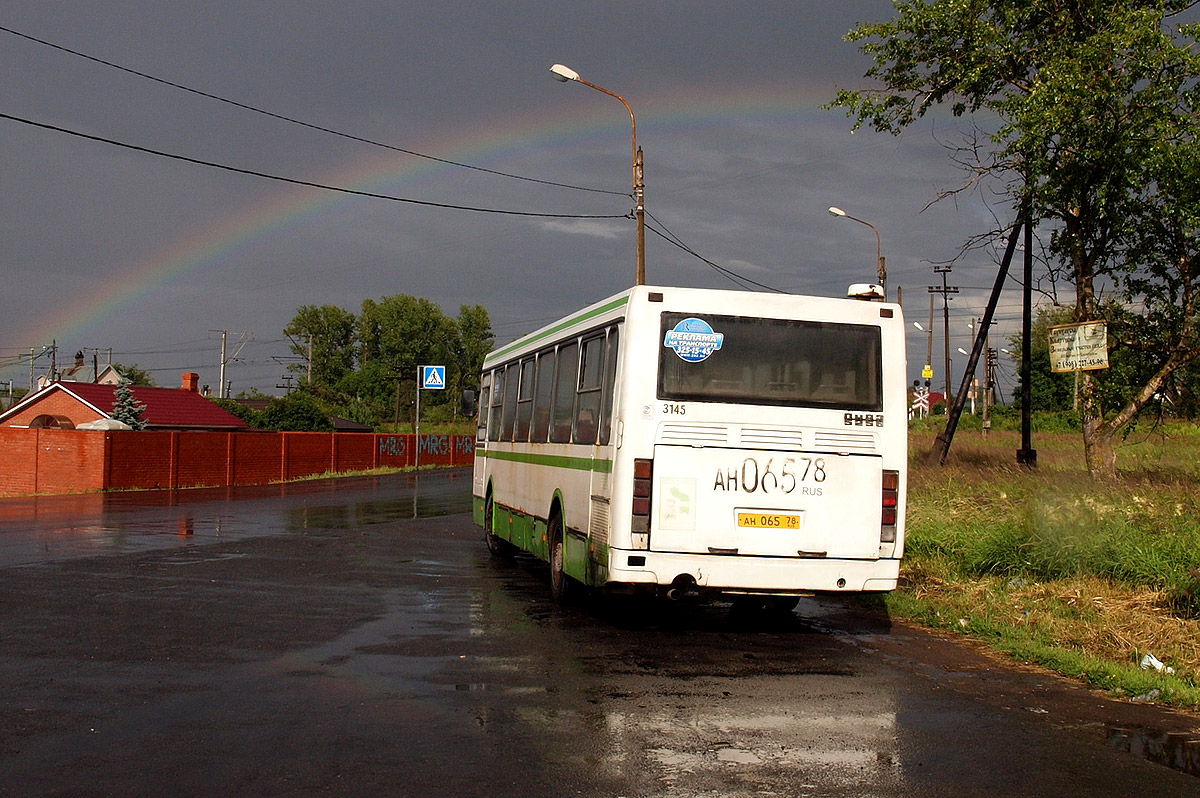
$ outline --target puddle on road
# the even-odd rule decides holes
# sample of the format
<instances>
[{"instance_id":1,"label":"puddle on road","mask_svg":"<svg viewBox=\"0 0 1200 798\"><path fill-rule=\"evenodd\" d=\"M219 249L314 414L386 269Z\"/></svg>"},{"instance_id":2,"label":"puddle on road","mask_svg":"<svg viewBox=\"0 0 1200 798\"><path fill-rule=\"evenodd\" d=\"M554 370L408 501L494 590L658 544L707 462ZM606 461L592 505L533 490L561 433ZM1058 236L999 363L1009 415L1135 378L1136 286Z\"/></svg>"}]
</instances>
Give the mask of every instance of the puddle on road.
<instances>
[{"instance_id":1,"label":"puddle on road","mask_svg":"<svg viewBox=\"0 0 1200 798\"><path fill-rule=\"evenodd\" d=\"M287 525L288 531L314 529L340 529L357 528L409 519L436 517L471 511L471 500L469 494L461 496L445 496L441 495L426 497L414 496L360 502L355 504L339 504L296 508L290 513Z\"/></svg>"},{"instance_id":2,"label":"puddle on road","mask_svg":"<svg viewBox=\"0 0 1200 798\"><path fill-rule=\"evenodd\" d=\"M1186 733L1166 732L1138 727L1111 726L1107 730L1107 744L1112 747L1143 758L1154 763L1166 766L1194 776L1200 776L1200 736Z\"/></svg>"},{"instance_id":3,"label":"puddle on road","mask_svg":"<svg viewBox=\"0 0 1200 798\"><path fill-rule=\"evenodd\" d=\"M195 489L0 500L0 567L32 564L71 558L137 552L313 530L338 530L467 512L471 510L470 473L462 469L292 483L231 489Z\"/></svg>"}]
</instances>

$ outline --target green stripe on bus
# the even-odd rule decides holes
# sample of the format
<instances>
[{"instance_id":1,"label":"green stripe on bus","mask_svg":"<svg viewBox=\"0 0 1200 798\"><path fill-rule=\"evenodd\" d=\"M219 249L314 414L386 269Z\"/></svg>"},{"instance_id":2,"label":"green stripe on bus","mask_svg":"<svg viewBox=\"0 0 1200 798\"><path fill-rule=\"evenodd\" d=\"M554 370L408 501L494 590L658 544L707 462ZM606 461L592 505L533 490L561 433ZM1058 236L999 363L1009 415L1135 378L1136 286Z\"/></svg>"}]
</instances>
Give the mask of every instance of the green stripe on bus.
<instances>
[{"instance_id":1,"label":"green stripe on bus","mask_svg":"<svg viewBox=\"0 0 1200 798\"><path fill-rule=\"evenodd\" d=\"M475 454L479 457L505 461L584 471L594 471L600 473L612 473L612 459L594 459L583 457L577 457L521 452L508 452L488 450L477 450Z\"/></svg>"},{"instance_id":2,"label":"green stripe on bus","mask_svg":"<svg viewBox=\"0 0 1200 798\"><path fill-rule=\"evenodd\" d=\"M572 326L627 304L630 296L624 295L612 301L589 312L573 316L533 337L527 337L519 340L503 348L496 350L489 354L485 360L485 367L488 362L507 355L511 351L542 340Z\"/></svg>"}]
</instances>

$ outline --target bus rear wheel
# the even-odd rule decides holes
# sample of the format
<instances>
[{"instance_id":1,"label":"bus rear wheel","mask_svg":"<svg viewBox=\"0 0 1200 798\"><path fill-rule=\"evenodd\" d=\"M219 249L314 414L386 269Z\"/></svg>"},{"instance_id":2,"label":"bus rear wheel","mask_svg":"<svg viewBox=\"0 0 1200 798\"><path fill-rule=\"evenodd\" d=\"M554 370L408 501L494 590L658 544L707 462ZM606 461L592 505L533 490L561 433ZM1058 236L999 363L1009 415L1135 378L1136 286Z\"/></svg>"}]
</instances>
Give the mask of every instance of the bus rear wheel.
<instances>
[{"instance_id":1,"label":"bus rear wheel","mask_svg":"<svg viewBox=\"0 0 1200 798\"><path fill-rule=\"evenodd\" d=\"M500 558L512 558L516 552L516 547L508 541L497 536L493 533L494 513L494 504L489 494L485 504L484 517L485 540L488 550L492 556Z\"/></svg>"},{"instance_id":2,"label":"bus rear wheel","mask_svg":"<svg viewBox=\"0 0 1200 798\"><path fill-rule=\"evenodd\" d=\"M554 601L558 603L565 603L574 592L571 579L565 572L565 541L561 516L555 515L550 518L548 534L549 544L549 560L551 595Z\"/></svg>"}]
</instances>

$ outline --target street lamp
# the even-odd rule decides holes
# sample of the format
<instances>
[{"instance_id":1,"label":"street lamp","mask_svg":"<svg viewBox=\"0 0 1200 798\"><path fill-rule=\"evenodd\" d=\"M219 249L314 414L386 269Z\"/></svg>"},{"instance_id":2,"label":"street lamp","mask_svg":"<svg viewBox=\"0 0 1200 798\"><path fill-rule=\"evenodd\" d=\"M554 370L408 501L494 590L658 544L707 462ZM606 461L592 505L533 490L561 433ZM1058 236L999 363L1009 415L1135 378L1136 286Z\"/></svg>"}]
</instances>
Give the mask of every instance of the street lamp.
<instances>
[{"instance_id":1,"label":"street lamp","mask_svg":"<svg viewBox=\"0 0 1200 798\"><path fill-rule=\"evenodd\" d=\"M971 414L975 415L976 410L975 397L975 389L978 381L973 378L968 389L971 405ZM971 354L961 347L957 347L957 351L965 356L969 356Z\"/></svg>"},{"instance_id":2,"label":"street lamp","mask_svg":"<svg viewBox=\"0 0 1200 798\"><path fill-rule=\"evenodd\" d=\"M636 129L636 121L633 110L627 101L618 94L581 78L577 72L561 64L556 64L549 68L554 78L561 82L575 81L617 99L624 105L630 116L632 128L633 179L637 243L636 285L645 285L644 182L642 150L637 146Z\"/></svg>"},{"instance_id":3,"label":"street lamp","mask_svg":"<svg viewBox=\"0 0 1200 798\"><path fill-rule=\"evenodd\" d=\"M846 218L868 226L875 234L877 242L877 268L879 283L884 290L884 295L886 299L886 273L885 260L881 248L881 237L878 229L872 224L864 220L851 216L841 209L837 207L829 207L828 212L832 215L839 217Z\"/></svg>"},{"instance_id":4,"label":"street lamp","mask_svg":"<svg viewBox=\"0 0 1200 798\"><path fill-rule=\"evenodd\" d=\"M932 361L933 331L932 313L933 304L932 293L930 296L931 303L930 320L928 327L922 326L921 323L914 321L913 326L921 332L927 333L928 343L926 363L922 372L922 378L927 381L933 378Z\"/></svg>"}]
</instances>

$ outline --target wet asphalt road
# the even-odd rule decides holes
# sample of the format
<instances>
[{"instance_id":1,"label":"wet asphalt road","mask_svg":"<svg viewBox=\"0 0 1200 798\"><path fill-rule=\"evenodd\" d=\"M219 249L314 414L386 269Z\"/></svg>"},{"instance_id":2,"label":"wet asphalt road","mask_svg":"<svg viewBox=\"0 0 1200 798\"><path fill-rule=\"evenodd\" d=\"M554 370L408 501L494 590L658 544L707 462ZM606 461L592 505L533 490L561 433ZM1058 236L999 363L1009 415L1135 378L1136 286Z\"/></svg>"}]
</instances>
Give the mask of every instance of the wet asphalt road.
<instances>
[{"instance_id":1,"label":"wet asphalt road","mask_svg":"<svg viewBox=\"0 0 1200 798\"><path fill-rule=\"evenodd\" d=\"M999 667L994 661L841 600L806 600L789 616L738 613L725 605L691 606L605 597L559 609L551 604L543 570L530 560L492 561L469 517L470 473L461 471L361 478L249 489L0 500L0 795L743 796L1199 795L1200 779L1130 754L1176 731L1175 742L1198 739L1196 719L1102 698L1039 674Z\"/></svg>"}]
</instances>

